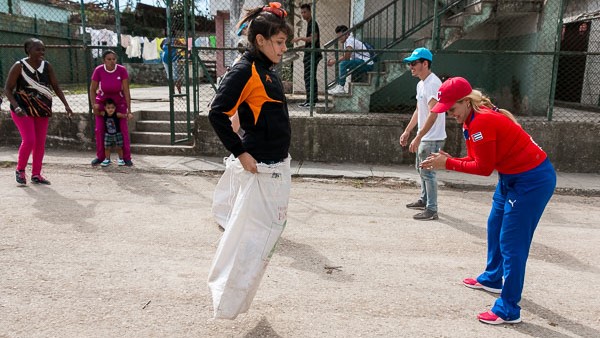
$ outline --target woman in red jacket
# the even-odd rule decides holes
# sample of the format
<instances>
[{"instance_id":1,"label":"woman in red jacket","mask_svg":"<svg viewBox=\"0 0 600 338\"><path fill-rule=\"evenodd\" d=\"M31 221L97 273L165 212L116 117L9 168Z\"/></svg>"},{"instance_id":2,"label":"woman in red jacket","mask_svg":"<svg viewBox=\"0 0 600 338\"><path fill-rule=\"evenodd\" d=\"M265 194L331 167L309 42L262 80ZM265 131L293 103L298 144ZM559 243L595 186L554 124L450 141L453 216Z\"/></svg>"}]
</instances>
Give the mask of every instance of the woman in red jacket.
<instances>
[{"instance_id":1,"label":"woman in red jacket","mask_svg":"<svg viewBox=\"0 0 600 338\"><path fill-rule=\"evenodd\" d=\"M487 264L484 272L474 279L470 277L462 281L465 286L500 294L491 310L478 315L479 320L487 324L517 323L521 321L519 304L523 287L526 264L534 231L543 212L554 191L556 183L556 173L546 154L521 127L510 112L495 107L487 97L477 90L473 90L465 78L455 77L444 82L438 91L438 102L431 111L437 113L447 112L449 116L455 118L458 123L462 123L467 149L467 157L455 158L442 151L431 155L421 163L422 167L430 169L444 169L488 176L496 169L499 174L499 181L495 192L487 226L488 239Z\"/></svg>"}]
</instances>

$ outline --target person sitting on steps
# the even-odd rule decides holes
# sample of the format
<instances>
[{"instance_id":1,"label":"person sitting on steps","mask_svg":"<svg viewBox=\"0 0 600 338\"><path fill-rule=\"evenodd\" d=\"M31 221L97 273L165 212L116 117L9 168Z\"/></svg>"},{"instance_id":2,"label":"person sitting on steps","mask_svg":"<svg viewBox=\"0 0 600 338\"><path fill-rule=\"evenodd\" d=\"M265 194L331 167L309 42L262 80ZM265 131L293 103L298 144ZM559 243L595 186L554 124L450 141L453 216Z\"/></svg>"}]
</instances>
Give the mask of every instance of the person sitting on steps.
<instances>
[{"instance_id":1,"label":"person sitting on steps","mask_svg":"<svg viewBox=\"0 0 600 338\"><path fill-rule=\"evenodd\" d=\"M332 66L339 62L339 76L337 85L328 91L331 95L341 94L345 94L346 92L344 88L348 74L351 70L358 69L354 74L363 73L372 70L373 66L373 62L369 61L370 55L364 43L354 37L349 31L348 27L344 25L339 25L335 29L339 42L343 44L344 54L338 59L332 59L328 60L328 66ZM355 50L366 50L362 52L358 52Z\"/></svg>"}]
</instances>

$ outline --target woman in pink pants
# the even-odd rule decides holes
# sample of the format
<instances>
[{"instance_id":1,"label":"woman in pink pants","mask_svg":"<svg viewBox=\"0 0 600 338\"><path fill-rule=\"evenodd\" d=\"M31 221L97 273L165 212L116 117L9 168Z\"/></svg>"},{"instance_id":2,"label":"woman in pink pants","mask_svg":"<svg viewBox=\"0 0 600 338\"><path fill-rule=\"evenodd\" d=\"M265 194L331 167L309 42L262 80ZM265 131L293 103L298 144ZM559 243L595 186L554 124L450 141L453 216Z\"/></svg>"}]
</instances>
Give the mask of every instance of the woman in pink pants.
<instances>
[{"instance_id":1,"label":"woman in pink pants","mask_svg":"<svg viewBox=\"0 0 600 338\"><path fill-rule=\"evenodd\" d=\"M116 112L126 115L128 118L119 119L120 129L123 135L123 163L128 166L132 166L130 147L130 138L128 128L128 120L133 118L131 111L131 99L129 86L128 73L124 66L117 64L117 57L115 52L111 50L105 50L102 55L103 64L96 67L92 75L89 95L90 102L92 106L95 118L96 158L90 163L95 166L101 163L105 160L104 138L105 131L103 118L100 113L104 110L104 101L109 98L115 102L116 106Z\"/></svg>"},{"instance_id":2,"label":"woman in pink pants","mask_svg":"<svg viewBox=\"0 0 600 338\"><path fill-rule=\"evenodd\" d=\"M27 181L25 171L30 155L32 155L32 169L31 182L38 184L50 184L50 181L43 177L41 173L47 132L49 120L52 114L52 89L65 106L68 118L72 117L72 112L58 83L52 66L44 59L45 51L44 43L38 39L32 38L25 41L24 46L27 57L16 62L10 70L5 86L5 93L10 103L11 116L20 133L22 140L19 150L16 171L16 182L24 186Z\"/></svg>"}]
</instances>

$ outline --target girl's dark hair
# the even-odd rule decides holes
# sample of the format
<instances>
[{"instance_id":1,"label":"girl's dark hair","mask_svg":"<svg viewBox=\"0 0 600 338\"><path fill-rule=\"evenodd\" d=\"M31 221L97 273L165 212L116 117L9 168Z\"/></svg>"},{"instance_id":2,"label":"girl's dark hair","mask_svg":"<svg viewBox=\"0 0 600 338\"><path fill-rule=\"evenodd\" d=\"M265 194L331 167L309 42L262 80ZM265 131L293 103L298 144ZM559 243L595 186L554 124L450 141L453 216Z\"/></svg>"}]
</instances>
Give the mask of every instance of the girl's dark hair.
<instances>
[{"instance_id":1,"label":"girl's dark hair","mask_svg":"<svg viewBox=\"0 0 600 338\"><path fill-rule=\"evenodd\" d=\"M110 54L114 54L115 56L117 55L116 52L110 49L105 50L102 54L102 60L104 60L106 56Z\"/></svg>"},{"instance_id":2,"label":"girl's dark hair","mask_svg":"<svg viewBox=\"0 0 600 338\"><path fill-rule=\"evenodd\" d=\"M237 26L238 30L245 22L248 22L248 31L247 36L251 49L257 50L256 37L260 33L264 38L269 39L273 36L282 32L289 36L293 35L293 28L285 21L285 15L278 15L273 12L265 10L266 7L259 7L246 10L246 15L238 22ZM282 9L281 13L285 13Z\"/></svg>"},{"instance_id":3,"label":"girl's dark hair","mask_svg":"<svg viewBox=\"0 0 600 338\"><path fill-rule=\"evenodd\" d=\"M105 107L107 105L112 105L116 106L116 105L113 99L109 98L107 98L104 103Z\"/></svg>"},{"instance_id":4,"label":"girl's dark hair","mask_svg":"<svg viewBox=\"0 0 600 338\"><path fill-rule=\"evenodd\" d=\"M38 43L43 44L43 41L39 39L35 38L30 38L24 41L24 48L25 54L29 55L29 49L34 45Z\"/></svg>"}]
</instances>

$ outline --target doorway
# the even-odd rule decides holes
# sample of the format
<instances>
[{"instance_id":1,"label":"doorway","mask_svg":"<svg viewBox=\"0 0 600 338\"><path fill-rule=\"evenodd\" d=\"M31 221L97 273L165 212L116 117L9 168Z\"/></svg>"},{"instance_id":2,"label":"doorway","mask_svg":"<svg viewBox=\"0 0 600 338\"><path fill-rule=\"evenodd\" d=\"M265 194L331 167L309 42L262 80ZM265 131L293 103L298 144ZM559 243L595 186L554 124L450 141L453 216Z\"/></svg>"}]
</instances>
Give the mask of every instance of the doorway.
<instances>
[{"instance_id":1,"label":"doorway","mask_svg":"<svg viewBox=\"0 0 600 338\"><path fill-rule=\"evenodd\" d=\"M589 34L591 26L591 21L581 21L563 25L561 37L561 52L583 52L581 54L574 54L560 55L558 68L555 98L556 100L570 102L580 102L581 98L586 64L586 55L583 53L588 51Z\"/></svg>"}]
</instances>

